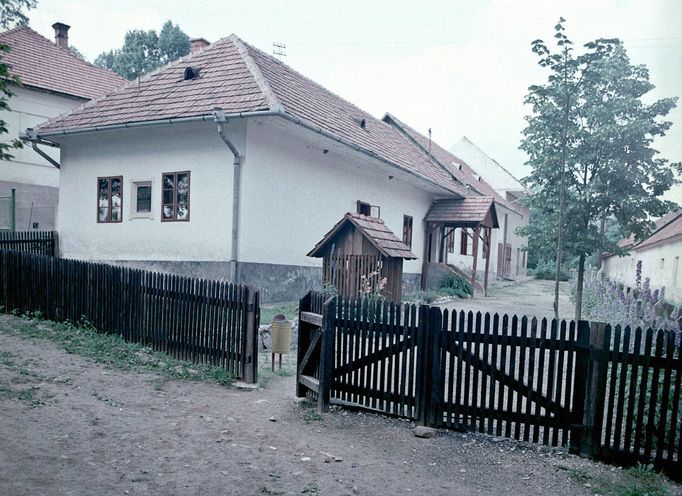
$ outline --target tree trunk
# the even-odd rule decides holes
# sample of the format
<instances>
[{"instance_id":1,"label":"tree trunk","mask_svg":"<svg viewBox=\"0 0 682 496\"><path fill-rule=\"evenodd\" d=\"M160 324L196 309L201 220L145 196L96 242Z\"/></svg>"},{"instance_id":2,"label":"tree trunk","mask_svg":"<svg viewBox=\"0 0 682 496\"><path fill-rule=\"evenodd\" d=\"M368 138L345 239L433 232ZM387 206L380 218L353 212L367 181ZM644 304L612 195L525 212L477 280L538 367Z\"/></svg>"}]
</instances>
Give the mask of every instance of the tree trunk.
<instances>
[{"instance_id":1,"label":"tree trunk","mask_svg":"<svg viewBox=\"0 0 682 496\"><path fill-rule=\"evenodd\" d=\"M604 244L605 226L605 218L602 218L600 225L600 245L597 254L596 266L597 270L601 269L603 258L604 253L603 248Z\"/></svg>"},{"instance_id":2,"label":"tree trunk","mask_svg":"<svg viewBox=\"0 0 682 496\"><path fill-rule=\"evenodd\" d=\"M582 311L583 281L584 279L585 263L585 254L580 254L579 261L577 278L577 282L575 302L575 320L576 322L581 319Z\"/></svg>"}]
</instances>

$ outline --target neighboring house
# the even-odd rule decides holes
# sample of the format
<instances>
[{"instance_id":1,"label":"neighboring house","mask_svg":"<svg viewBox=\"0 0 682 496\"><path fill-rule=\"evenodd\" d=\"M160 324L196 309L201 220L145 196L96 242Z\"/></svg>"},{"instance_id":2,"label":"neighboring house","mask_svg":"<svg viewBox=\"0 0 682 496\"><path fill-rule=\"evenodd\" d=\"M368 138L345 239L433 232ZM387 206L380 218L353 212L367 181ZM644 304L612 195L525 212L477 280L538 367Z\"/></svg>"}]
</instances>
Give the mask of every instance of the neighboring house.
<instances>
[{"instance_id":1,"label":"neighboring house","mask_svg":"<svg viewBox=\"0 0 682 496\"><path fill-rule=\"evenodd\" d=\"M527 225L529 220L529 209L521 204L520 200L529 193L527 188L498 162L487 154L464 135L449 151L464 161L484 179L498 194L504 198L513 209L516 215L504 212L504 218L499 219L502 226L495 243L497 256L493 258L496 262L498 276L511 277L526 275L527 255L526 249L528 238L516 234L517 228Z\"/></svg>"},{"instance_id":2,"label":"neighboring house","mask_svg":"<svg viewBox=\"0 0 682 496\"><path fill-rule=\"evenodd\" d=\"M66 113L92 99L103 95L124 84L126 80L111 71L90 64L73 55L68 48L68 26L61 23L54 23L56 42L52 42L28 27L19 27L0 33L0 42L10 46L11 52L2 55L3 61L10 65L10 72L20 78L22 86L11 85L12 96L9 101L10 111L1 111L0 116L7 124L9 135L4 135L3 140L17 139L21 131L33 127L53 117ZM14 160L0 162L0 197L7 198L13 188L16 192L16 230L52 230L55 226L55 215L58 198L59 170L27 145L23 149L13 150ZM9 228L9 205L5 200L0 206L0 230ZM59 160L59 150L48 148L47 153L54 160Z\"/></svg>"},{"instance_id":3,"label":"neighboring house","mask_svg":"<svg viewBox=\"0 0 682 496\"><path fill-rule=\"evenodd\" d=\"M306 256L321 238L349 211L383 219L383 224L420 258L403 262L403 284L408 290L421 286L428 266L444 258L438 232L426 231L426 226L466 226L482 235L497 225L496 207L514 210L467 167L445 165L419 143L420 136L388 115L385 123L339 97L275 59L232 35L123 87L111 94L28 132L35 144L58 143L62 152L58 225L61 256L251 283L262 289L264 301L293 299L321 282L322 259ZM446 216L425 220L437 202L449 202Z\"/></svg>"},{"instance_id":4,"label":"neighboring house","mask_svg":"<svg viewBox=\"0 0 682 496\"><path fill-rule=\"evenodd\" d=\"M620 247L627 250L627 255L622 257L607 254L602 263L602 271L609 277L631 287L635 287L636 269L637 262L642 261L642 279L649 277L653 288L666 287L666 299L675 302L682 302L682 267L680 267L680 258L682 254L682 210L670 213L655 222L655 227L652 233L645 239L638 242L631 238L623 240L619 243Z\"/></svg>"}]
</instances>

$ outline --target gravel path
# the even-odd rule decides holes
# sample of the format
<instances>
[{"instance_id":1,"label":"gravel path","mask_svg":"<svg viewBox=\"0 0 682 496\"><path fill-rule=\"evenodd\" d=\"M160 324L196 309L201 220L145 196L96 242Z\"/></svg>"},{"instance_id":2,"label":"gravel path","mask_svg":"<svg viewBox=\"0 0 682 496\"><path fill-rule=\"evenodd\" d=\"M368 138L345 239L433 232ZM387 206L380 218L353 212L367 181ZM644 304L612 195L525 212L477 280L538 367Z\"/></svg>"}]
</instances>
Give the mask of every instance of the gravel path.
<instances>
[{"instance_id":1,"label":"gravel path","mask_svg":"<svg viewBox=\"0 0 682 496\"><path fill-rule=\"evenodd\" d=\"M608 476L618 469L568 455L559 450L472 434L442 433L432 439L418 439L411 434L412 423L375 415L336 410L319 417L311 407L293 400L294 377L274 377L263 390L245 391L204 383L165 380L153 374L116 371L64 352L53 343L22 337L14 332L18 319L0 315L0 495L192 495L311 494L334 495L392 495L396 494L461 495L541 494L546 495L594 494L581 474Z\"/></svg>"},{"instance_id":2,"label":"gravel path","mask_svg":"<svg viewBox=\"0 0 682 496\"><path fill-rule=\"evenodd\" d=\"M554 317L553 303L554 299L554 281L529 279L514 283L506 283L502 286L491 287L487 297L478 294L472 299L459 299L438 305L444 308L477 312L486 312L512 315L544 317L550 318ZM570 299L570 290L568 282L560 282L560 288L559 309L561 318L566 319L573 319L575 308Z\"/></svg>"}]
</instances>

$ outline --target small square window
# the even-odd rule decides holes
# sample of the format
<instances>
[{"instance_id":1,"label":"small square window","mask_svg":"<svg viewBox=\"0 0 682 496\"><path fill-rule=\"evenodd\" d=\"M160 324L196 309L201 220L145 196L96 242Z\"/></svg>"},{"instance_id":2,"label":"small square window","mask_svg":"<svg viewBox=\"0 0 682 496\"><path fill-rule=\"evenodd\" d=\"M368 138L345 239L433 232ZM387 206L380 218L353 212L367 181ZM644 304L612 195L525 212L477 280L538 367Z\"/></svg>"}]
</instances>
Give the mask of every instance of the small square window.
<instances>
[{"instance_id":1,"label":"small square window","mask_svg":"<svg viewBox=\"0 0 682 496\"><path fill-rule=\"evenodd\" d=\"M153 185L151 180L144 181L131 181L131 193L130 218L153 218L152 207L152 199Z\"/></svg>"}]
</instances>

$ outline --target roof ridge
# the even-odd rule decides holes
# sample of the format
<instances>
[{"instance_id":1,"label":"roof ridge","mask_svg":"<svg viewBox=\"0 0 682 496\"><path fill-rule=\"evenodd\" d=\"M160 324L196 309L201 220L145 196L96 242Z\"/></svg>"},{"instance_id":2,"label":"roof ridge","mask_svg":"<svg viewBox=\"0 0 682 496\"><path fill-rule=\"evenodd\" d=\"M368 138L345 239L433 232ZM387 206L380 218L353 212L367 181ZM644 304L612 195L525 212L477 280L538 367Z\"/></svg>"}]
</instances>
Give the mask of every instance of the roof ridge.
<instances>
[{"instance_id":1,"label":"roof ridge","mask_svg":"<svg viewBox=\"0 0 682 496\"><path fill-rule=\"evenodd\" d=\"M454 180L458 183L463 185L466 187L467 185L473 190L480 194L483 194L475 189L472 184L465 183L454 174L436 157L431 153L408 132L403 128L408 125L403 122L388 111L383 118L387 118L391 120L396 124L395 128L411 142L416 146L428 157L434 161ZM436 143L432 141L432 143Z\"/></svg>"},{"instance_id":2,"label":"roof ridge","mask_svg":"<svg viewBox=\"0 0 682 496\"><path fill-rule=\"evenodd\" d=\"M480 152L491 160L501 169L516 182L527 192L529 191L527 187L522 183L520 179L515 176L493 157L483 150L475 143L469 139L466 135L463 135L458 142L465 140ZM454 144L453 147L457 145L457 143ZM452 151L450 152L454 155Z\"/></svg>"},{"instance_id":3,"label":"roof ridge","mask_svg":"<svg viewBox=\"0 0 682 496\"><path fill-rule=\"evenodd\" d=\"M237 37L242 44L249 49L252 49L273 62L285 68L308 82L316 87L349 105L364 116L371 118L378 125L391 127L380 118L361 108L349 100L343 97L307 76L284 62L256 47L242 40ZM249 53L249 56L252 60L253 58Z\"/></svg>"},{"instance_id":4,"label":"roof ridge","mask_svg":"<svg viewBox=\"0 0 682 496\"><path fill-rule=\"evenodd\" d=\"M266 77L264 76L257 63L249 53L245 42L236 35L232 33L228 38L232 41L241 57L254 78L259 88L265 97L271 110L280 111L285 111L283 106L272 89Z\"/></svg>"}]
</instances>

